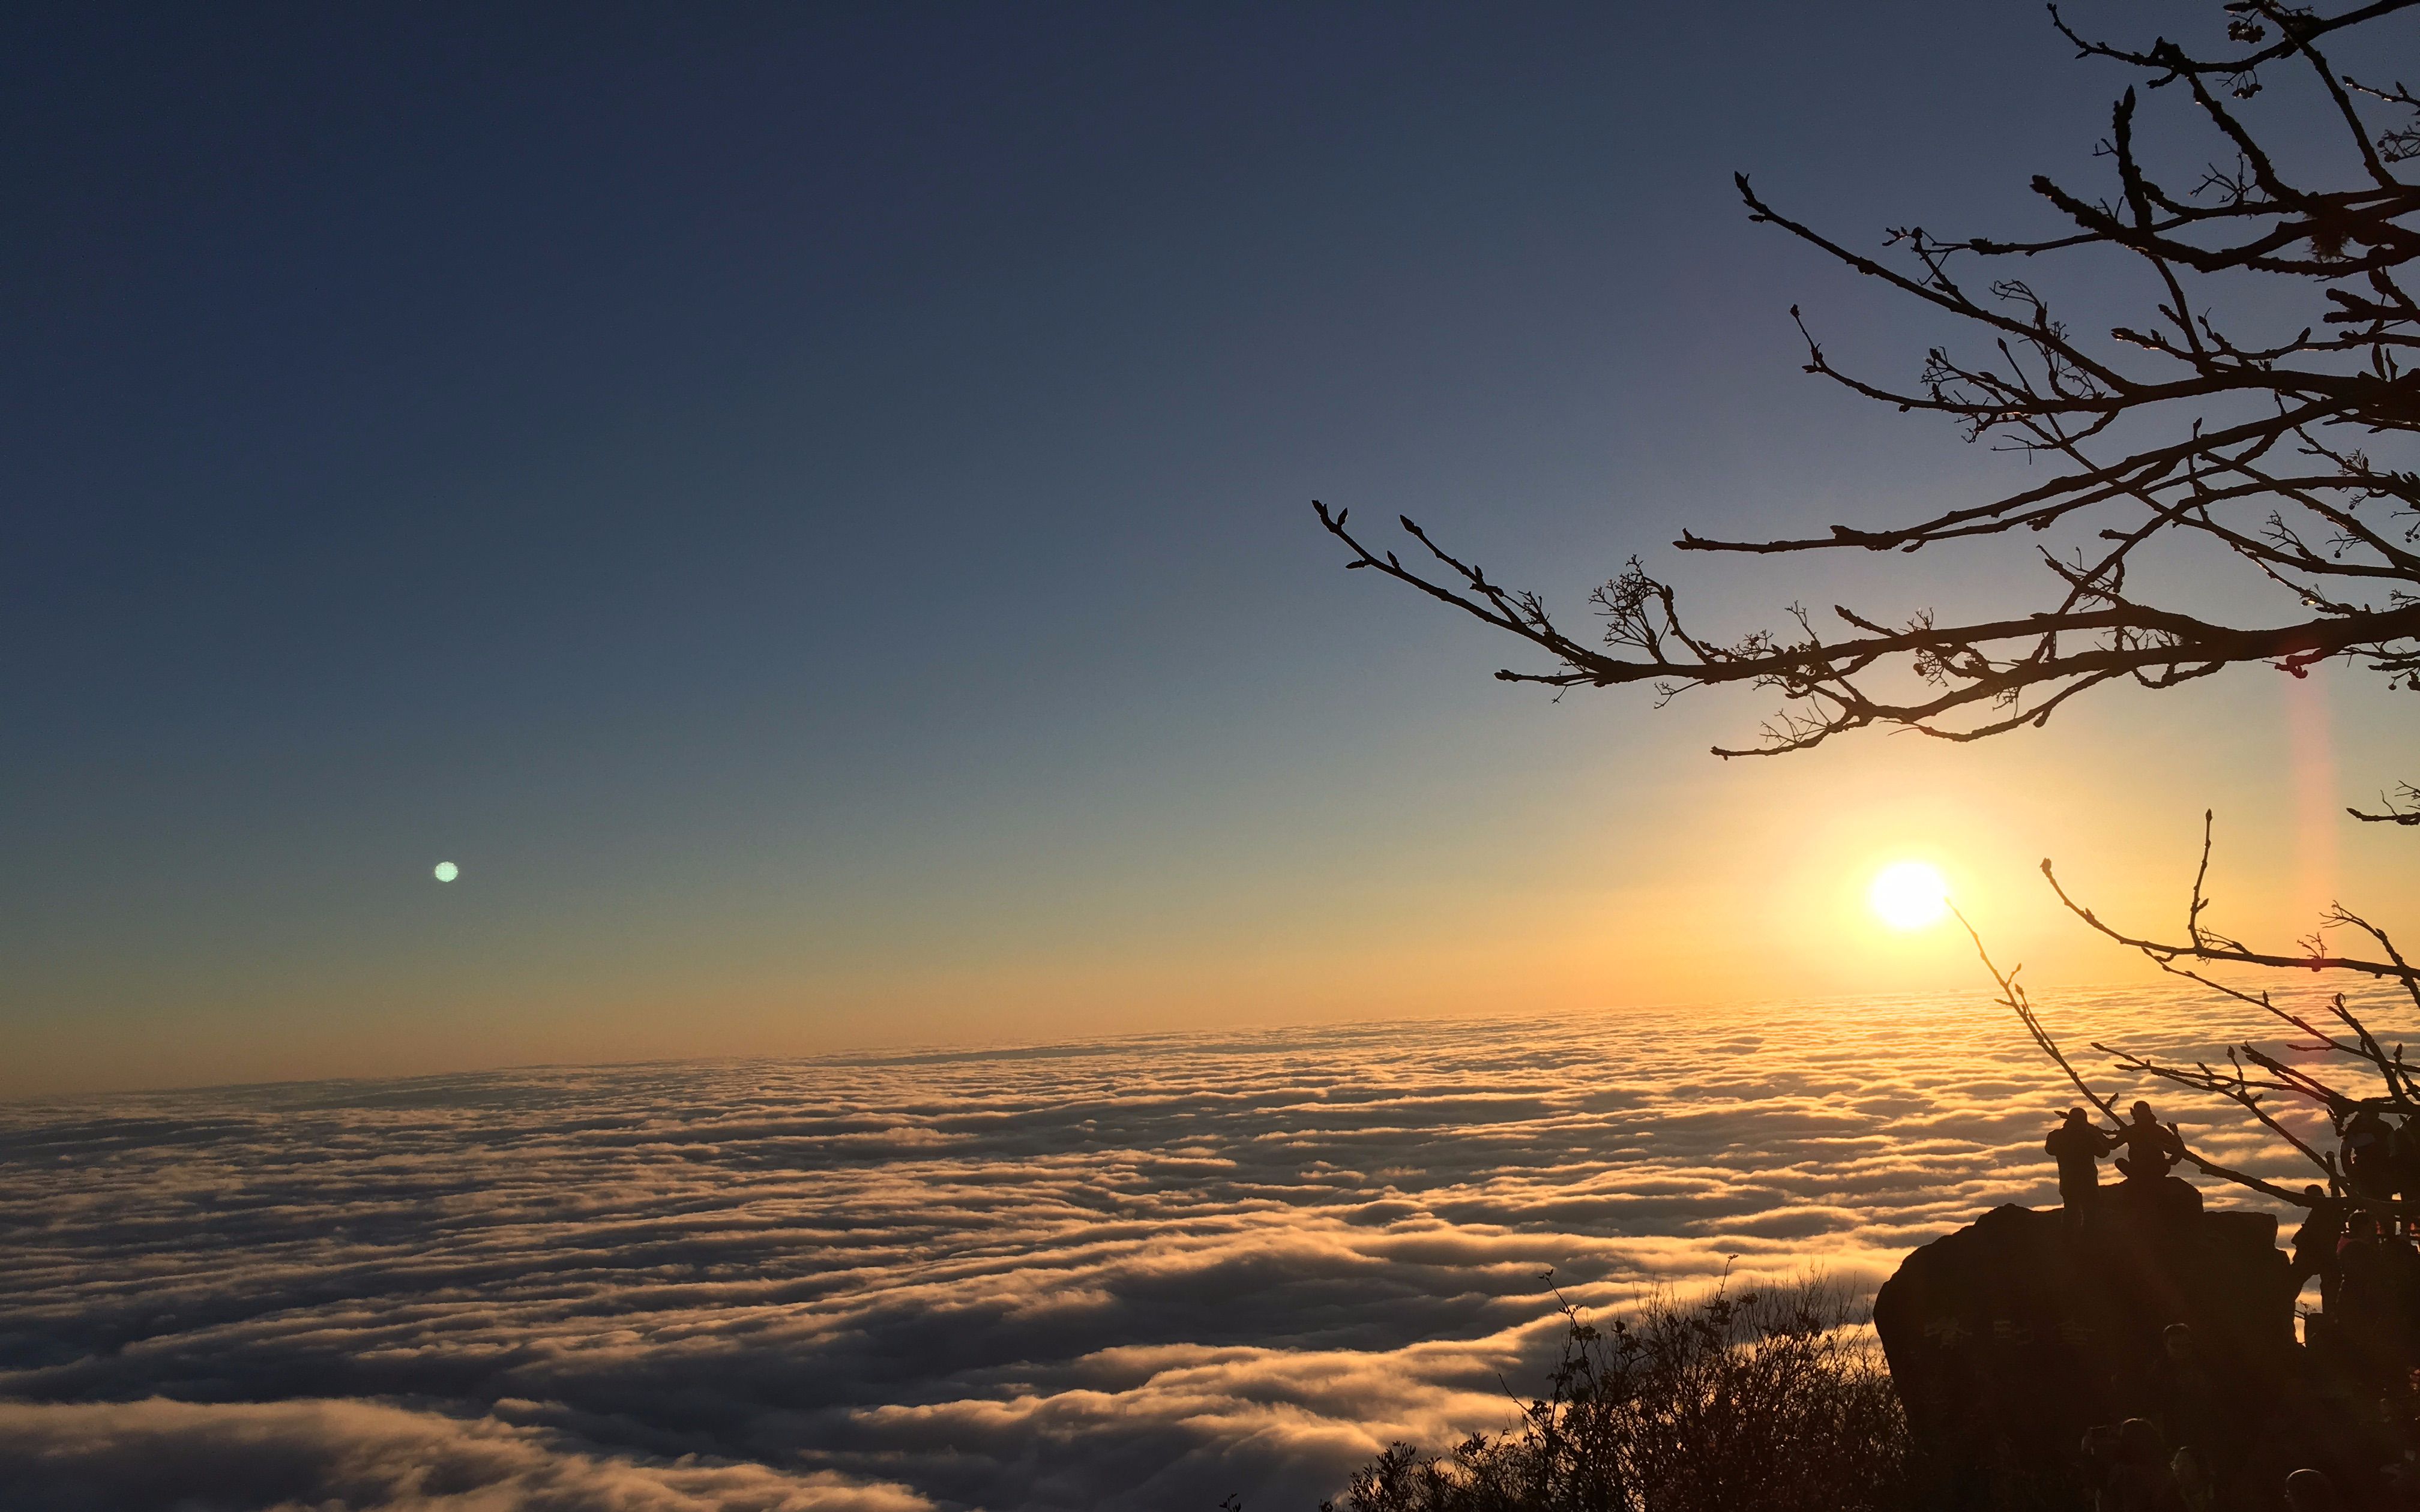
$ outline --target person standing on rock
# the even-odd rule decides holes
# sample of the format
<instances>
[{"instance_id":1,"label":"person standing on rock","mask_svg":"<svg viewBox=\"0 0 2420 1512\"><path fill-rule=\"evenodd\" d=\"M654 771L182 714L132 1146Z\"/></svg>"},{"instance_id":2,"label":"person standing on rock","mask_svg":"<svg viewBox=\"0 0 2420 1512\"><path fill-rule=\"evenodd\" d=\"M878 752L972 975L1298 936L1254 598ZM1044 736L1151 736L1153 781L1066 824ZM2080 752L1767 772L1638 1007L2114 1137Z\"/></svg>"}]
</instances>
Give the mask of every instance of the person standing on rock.
<instances>
[{"instance_id":1,"label":"person standing on rock","mask_svg":"<svg viewBox=\"0 0 2420 1512\"><path fill-rule=\"evenodd\" d=\"M2339 1313L2338 1332L2360 1362L2366 1382L2381 1390L2408 1383L2413 1357L2414 1325L2420 1313L2420 1258L2406 1240L2384 1233L2373 1213L2355 1211L2347 1221L2347 1237L2339 1248L2339 1304L2330 1311Z\"/></svg>"},{"instance_id":2,"label":"person standing on rock","mask_svg":"<svg viewBox=\"0 0 2420 1512\"><path fill-rule=\"evenodd\" d=\"M2072 1107L2044 1139L2044 1149L2056 1163L2059 1191L2067 1227L2072 1229L2082 1226L2099 1190L2099 1160L2116 1145L2113 1136L2093 1126L2083 1107Z\"/></svg>"},{"instance_id":3,"label":"person standing on rock","mask_svg":"<svg viewBox=\"0 0 2420 1512\"><path fill-rule=\"evenodd\" d=\"M2131 1107L2131 1121L2121 1125L2110 1138L2114 1146L2122 1145L2128 1151L2114 1162L2130 1182L2157 1182L2167 1176L2171 1168L2184 1157L2181 1138L2173 1126L2160 1123L2148 1102L2138 1101Z\"/></svg>"},{"instance_id":4,"label":"person standing on rock","mask_svg":"<svg viewBox=\"0 0 2420 1512\"><path fill-rule=\"evenodd\" d=\"M2420 1201L2420 1116L2407 1116L2392 1133L2389 1142L2389 1162L2396 1196L2407 1202ZM2401 1225L2407 1233L2420 1232L2413 1220L2406 1216Z\"/></svg>"},{"instance_id":5,"label":"person standing on rock","mask_svg":"<svg viewBox=\"0 0 2420 1512\"><path fill-rule=\"evenodd\" d=\"M2347 1204L2316 1183L2304 1188L2309 1214L2291 1238L2292 1253L2290 1282L2295 1296L2313 1275L2320 1279L2322 1311L2334 1310L2338 1274L2337 1253L2345 1235L2349 1210Z\"/></svg>"},{"instance_id":6,"label":"person standing on rock","mask_svg":"<svg viewBox=\"0 0 2420 1512\"><path fill-rule=\"evenodd\" d=\"M2345 1126L2341 1137L2340 1156L2348 1185L2356 1197L2393 1198L2396 1182L2392 1154L2393 1132L2377 1110L2366 1106L2358 1109Z\"/></svg>"}]
</instances>

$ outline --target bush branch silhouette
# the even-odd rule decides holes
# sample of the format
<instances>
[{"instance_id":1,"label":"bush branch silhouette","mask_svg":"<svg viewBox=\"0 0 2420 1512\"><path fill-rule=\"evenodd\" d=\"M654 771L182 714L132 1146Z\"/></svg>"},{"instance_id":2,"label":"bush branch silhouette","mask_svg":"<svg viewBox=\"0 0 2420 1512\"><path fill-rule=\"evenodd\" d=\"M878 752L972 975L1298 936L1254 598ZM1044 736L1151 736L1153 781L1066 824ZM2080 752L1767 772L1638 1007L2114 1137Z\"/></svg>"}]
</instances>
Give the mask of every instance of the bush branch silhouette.
<instances>
[{"instance_id":1,"label":"bush branch silhouette","mask_svg":"<svg viewBox=\"0 0 2420 1512\"><path fill-rule=\"evenodd\" d=\"M1592 1323L1552 1282L1544 1276L1563 1321L1562 1350L1542 1396L1515 1403L1518 1417L1504 1432L1474 1434L1442 1455L1398 1443L1355 1473L1340 1512L1534 1512L1554 1507L1612 1512L1704 1512L1753 1506L1770 1512L1894 1512L1913 1506L1909 1474L1913 1451L1905 1419L1871 1335L1845 1289L1814 1277L1782 1288L1734 1293L1726 1283L1694 1304L1655 1293L1630 1318Z\"/></svg>"}]
</instances>

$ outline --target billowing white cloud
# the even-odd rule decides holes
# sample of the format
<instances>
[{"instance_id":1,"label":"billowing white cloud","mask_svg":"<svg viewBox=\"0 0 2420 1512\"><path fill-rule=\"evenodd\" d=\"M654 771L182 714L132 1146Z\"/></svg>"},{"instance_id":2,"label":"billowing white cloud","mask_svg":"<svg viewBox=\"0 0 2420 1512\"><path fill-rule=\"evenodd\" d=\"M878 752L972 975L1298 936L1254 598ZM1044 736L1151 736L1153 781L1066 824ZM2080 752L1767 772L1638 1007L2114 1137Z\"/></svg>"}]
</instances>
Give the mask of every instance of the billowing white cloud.
<instances>
[{"instance_id":1,"label":"billowing white cloud","mask_svg":"<svg viewBox=\"0 0 2420 1512\"><path fill-rule=\"evenodd\" d=\"M1392 1025L1142 1040L1031 1051L565 1070L163 1094L0 1108L0 1479L37 1508L1209 1508L1233 1491L1257 1510L1311 1506L1384 1442L1499 1426L1554 1339L1544 1272L1584 1305L1611 1305L1651 1285L1763 1279L1818 1265L1870 1286L1910 1247L1999 1202L2055 1200L2040 1137L2071 1094L1995 1008L1971 1001ZM2107 997L2051 1010L2072 1037L2187 1047L2254 1026L2225 1011ZM2201 1144L2278 1174L2300 1175L2226 1113L2150 1094Z\"/></svg>"},{"instance_id":2,"label":"billowing white cloud","mask_svg":"<svg viewBox=\"0 0 2420 1512\"><path fill-rule=\"evenodd\" d=\"M241 1506L308 1512L330 1504L385 1512L928 1512L933 1504L896 1485L855 1483L827 1472L783 1473L752 1463L639 1464L551 1445L541 1434L490 1419L467 1421L360 1401L301 1400L260 1404L202 1405L152 1398L133 1402L47 1405L0 1402L0 1481L13 1504L78 1512L123 1512L127 1508Z\"/></svg>"}]
</instances>

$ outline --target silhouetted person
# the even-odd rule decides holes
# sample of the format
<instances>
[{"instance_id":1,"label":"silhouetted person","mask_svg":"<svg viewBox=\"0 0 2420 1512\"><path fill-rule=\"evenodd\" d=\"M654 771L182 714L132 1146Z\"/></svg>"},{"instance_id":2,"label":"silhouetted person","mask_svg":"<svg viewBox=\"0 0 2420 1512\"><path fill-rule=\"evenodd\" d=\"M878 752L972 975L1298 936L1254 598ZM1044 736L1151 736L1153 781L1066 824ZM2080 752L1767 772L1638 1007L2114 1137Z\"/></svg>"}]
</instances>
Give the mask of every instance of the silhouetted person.
<instances>
[{"instance_id":1,"label":"silhouetted person","mask_svg":"<svg viewBox=\"0 0 2420 1512\"><path fill-rule=\"evenodd\" d=\"M2395 1195L2405 1201L2420 1201L2420 1118L2407 1117L2391 1134L2389 1141L2389 1168L2392 1176ZM2414 1227L2413 1221L2408 1218L2401 1224L2408 1233Z\"/></svg>"},{"instance_id":2,"label":"silhouetted person","mask_svg":"<svg viewBox=\"0 0 2420 1512\"><path fill-rule=\"evenodd\" d=\"M2218 1389L2207 1367L2191 1327L2181 1322L2169 1325L2162 1333L2162 1354L2152 1370L2152 1388L2162 1425L2169 1441L2184 1446L2216 1450L2226 1445L2228 1434Z\"/></svg>"},{"instance_id":3,"label":"silhouetted person","mask_svg":"<svg viewBox=\"0 0 2420 1512\"><path fill-rule=\"evenodd\" d=\"M2307 1216L2292 1237L2291 1293L2298 1296L2304 1283L2316 1274L2320 1280L2322 1311L2334 1311L2338 1278L2337 1249L2345 1235L2349 1208L2345 1202L2330 1196L2322 1186L2313 1184L2305 1186L2304 1195L2311 1199Z\"/></svg>"},{"instance_id":4,"label":"silhouetted person","mask_svg":"<svg viewBox=\"0 0 2420 1512\"><path fill-rule=\"evenodd\" d=\"M2292 1512L2341 1512L2341 1504L2332 1482L2321 1471L2307 1468L2295 1471L2286 1478L2286 1501Z\"/></svg>"},{"instance_id":5,"label":"silhouetted person","mask_svg":"<svg viewBox=\"0 0 2420 1512\"><path fill-rule=\"evenodd\" d=\"M2413 1451L2407 1449L2399 1458L2381 1468L2386 1493L2381 1505L2398 1512L2408 1512L2420 1506L2420 1460L2416 1460Z\"/></svg>"},{"instance_id":6,"label":"silhouetted person","mask_svg":"<svg viewBox=\"0 0 2420 1512\"><path fill-rule=\"evenodd\" d=\"M2413 1512L2420 1507L2420 1449L2412 1449L2411 1439L2411 1406L2398 1400L2380 1403L2400 1447L2394 1458L2379 1466L2379 1512Z\"/></svg>"},{"instance_id":7,"label":"silhouetted person","mask_svg":"<svg viewBox=\"0 0 2420 1512\"><path fill-rule=\"evenodd\" d=\"M2215 1504L2215 1487L2204 1458L2196 1448L2189 1444L2177 1448L2170 1459L2170 1477L2178 1499L2187 1512L2211 1512Z\"/></svg>"},{"instance_id":8,"label":"silhouetted person","mask_svg":"<svg viewBox=\"0 0 2420 1512\"><path fill-rule=\"evenodd\" d=\"M2376 1109L2365 1107L2358 1109L2345 1126L2341 1138L2340 1156L2348 1185L2355 1196L2392 1198L2396 1182L2392 1158L2393 1132Z\"/></svg>"},{"instance_id":9,"label":"silhouetted person","mask_svg":"<svg viewBox=\"0 0 2420 1512\"><path fill-rule=\"evenodd\" d=\"M2119 1426L2117 1460L2096 1500L2094 1512L2173 1512L2180 1504L2169 1473L2169 1455L2158 1426L2147 1419L2132 1417Z\"/></svg>"},{"instance_id":10,"label":"silhouetted person","mask_svg":"<svg viewBox=\"0 0 2420 1512\"><path fill-rule=\"evenodd\" d=\"M2056 1162L2060 1196L2070 1227L2081 1225L2099 1191L2099 1160L2114 1147L2114 1138L2092 1125L2084 1108L2074 1107L2067 1111L2063 1121L2045 1137L2044 1149Z\"/></svg>"},{"instance_id":11,"label":"silhouetted person","mask_svg":"<svg viewBox=\"0 0 2420 1512\"><path fill-rule=\"evenodd\" d=\"M2339 1264L2357 1246L2374 1242L2378 1235L2378 1226L2376 1214L2357 1209L2349 1212L2337 1248Z\"/></svg>"},{"instance_id":12,"label":"silhouetted person","mask_svg":"<svg viewBox=\"0 0 2420 1512\"><path fill-rule=\"evenodd\" d=\"M2080 1445L2084 1489L2091 1493L2093 1505L2098 1508L2119 1459L2119 1431L2117 1424L2095 1424L2085 1430Z\"/></svg>"},{"instance_id":13,"label":"silhouetted person","mask_svg":"<svg viewBox=\"0 0 2420 1512\"><path fill-rule=\"evenodd\" d=\"M2137 1101L2131 1108L2131 1121L2121 1125L2110 1138L2127 1150L2114 1162L2130 1182L2158 1182L2184 1156L2181 1139L2173 1127L2158 1122L2148 1102Z\"/></svg>"},{"instance_id":14,"label":"silhouetted person","mask_svg":"<svg viewBox=\"0 0 2420 1512\"><path fill-rule=\"evenodd\" d=\"M2355 1211L2347 1221L2347 1237L2338 1249L2340 1339L2359 1363L2366 1382L2375 1387L2401 1387L2408 1382L2416 1304L2420 1304L2420 1259L2407 1241L2383 1233L2374 1214Z\"/></svg>"}]
</instances>

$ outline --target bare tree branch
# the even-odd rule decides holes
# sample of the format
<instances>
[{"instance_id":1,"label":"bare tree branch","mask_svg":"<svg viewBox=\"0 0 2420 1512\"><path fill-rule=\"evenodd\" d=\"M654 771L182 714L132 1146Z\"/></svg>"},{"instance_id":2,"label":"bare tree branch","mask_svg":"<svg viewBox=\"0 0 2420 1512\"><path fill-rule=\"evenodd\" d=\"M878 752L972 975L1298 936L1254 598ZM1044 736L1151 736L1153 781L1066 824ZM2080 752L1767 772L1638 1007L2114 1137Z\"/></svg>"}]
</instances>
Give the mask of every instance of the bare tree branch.
<instances>
[{"instance_id":1,"label":"bare tree branch","mask_svg":"<svg viewBox=\"0 0 2420 1512\"><path fill-rule=\"evenodd\" d=\"M1866 251L1774 206L1742 174L1735 182L1747 214L1935 316L1966 339L1930 347L1909 377L1869 375L1836 360L1796 306L1806 372L1869 401L1951 420L1965 438L2043 463L2048 476L1990 501L1937 508L1911 520L1753 541L1683 532L1679 551L1771 556L1997 548L2028 537L2039 596L2016 611L1790 608L1779 627L1714 634L1683 613L1678 593L1635 556L1589 596L1594 626L1568 627L1536 592L1508 588L1404 517L1412 561L1363 540L1342 508L1312 507L1350 559L1520 640L1547 664L1496 675L1560 690L1646 684L1662 702L1692 688L1748 685L1781 702L1754 743L1715 748L1723 756L1790 752L1875 725L1968 742L2043 723L2067 701L2122 679L2156 691L2250 665L2302 676L2325 660L2365 666L2396 691L2420 688L2420 302L2402 281L2420 254L2420 188L2399 167L2420 156L2420 97L2403 84L2358 83L2330 61L2339 44L2380 57L2420 0L2378 0L2323 15L2280 0L2227 0L2222 49L2120 45L2082 36L2053 9L2052 23L2084 58L2138 75L2113 104L2102 150L2111 181L2094 192L2037 176L2028 186L2059 229L2025 239L1939 235L1908 224ZM2091 929L2181 979L2261 1011L2285 1041L2230 1045L2222 1065L2096 1043L2123 1071L2226 1101L2342 1189L2350 1172L2289 1118L2298 1105L2343 1123L2369 1109L2420 1119L2420 1079L2341 993L2315 1010L2222 981L2208 967L2350 974L2398 985L2420 1011L2420 974L2381 928L2336 905L2295 951L2256 949L2211 925L2211 819L2179 939L2112 927L2041 870L2061 903ZM2113 265L2140 274L2143 308L2102 332L2071 328L2044 280L2071 270L2097 292L2115 286ZM2335 153L2272 152L2248 102L2267 90L2275 72ZM2086 1098L2114 1121L2114 1107L2069 1062L2011 970L2002 973L1961 914L2002 1002ZM2211 143L2210 165L2182 178L2146 159L2144 119L2161 109ZM2304 1195L2187 1150L2193 1166L2285 1203L2308 1206ZM2420 827L2420 788L2407 783L2355 819ZM2366 1209L2420 1218L2420 1204L2361 1196ZM2356 953L2327 944L2345 930L2367 939Z\"/></svg>"},{"instance_id":2,"label":"bare tree branch","mask_svg":"<svg viewBox=\"0 0 2420 1512\"><path fill-rule=\"evenodd\" d=\"M2230 1101L2328 1178L2332 1189L2342 1189L2347 1173L2333 1154L2313 1145L2273 1111L2272 1099L2304 1102L2324 1112L2337 1130L2364 1108L2420 1119L2420 1086L2399 1045L2389 1048L2340 992L2331 995L2323 1015L2295 1011L2263 991L2246 991L2179 964L2186 960L2265 968L2351 973L2397 982L2420 1011L2420 975L2381 927L2334 904L2301 956L2254 950L2211 927L2206 920L2214 818L2206 811L2203 843L2187 904L2185 942L2168 943L2133 936L2110 927L2064 891L2047 859L2041 871L2062 904L2100 933L2140 952L2163 970L2257 1010L2299 1037L2272 1050L2247 1040L2228 1046L2224 1068L2203 1061L2182 1066L2148 1053L2097 1042L2092 1045L2124 1070ZM2000 1002L2015 1011L2037 1045L2114 1120L2113 1105L2087 1086L2041 1026L2013 971L2004 974L1992 962L1972 924L1965 925L2000 992ZM2364 1097L2336 1085L2311 1065L2289 1062L2287 1055L2357 1064L2378 1079L2379 1091ZM2282 1201L2308 1207L2308 1197L2188 1154L2197 1168ZM2369 936L2383 961L2329 954L2321 948L2325 930L2352 929ZM2362 1196L2359 1205L2384 1214L2420 1215L2420 1203Z\"/></svg>"},{"instance_id":3,"label":"bare tree branch","mask_svg":"<svg viewBox=\"0 0 2420 1512\"><path fill-rule=\"evenodd\" d=\"M1974 925L1953 908L1952 912L1973 939L1980 961L2001 989L2000 1004L2013 1011L2038 1047L2066 1072L2071 1084L2114 1125L2120 1123L2112 1101L2099 1093L2078 1073L2039 1019L2018 978L2022 965L2004 974L1996 967ZM2308 1207L2309 1198L2263 1179L2214 1163L2180 1142L2179 1146L2186 1162L2207 1174L2263 1194L2282 1202ZM2175 1079L2183 1079L2139 1061L2141 1068ZM2388 1202L2383 1208L2394 1209L2400 1205ZM2319 1161L2324 1170L2329 1167L2324 1160ZM2412 1204L2413 1211L2420 1211L2420 1204Z\"/></svg>"},{"instance_id":4,"label":"bare tree branch","mask_svg":"<svg viewBox=\"0 0 2420 1512\"><path fill-rule=\"evenodd\" d=\"M1676 591L1635 558L1591 594L1594 631L1567 628L1534 592L1509 589L1405 519L1402 528L1421 549L1409 563L1354 533L1344 508L1313 507L1350 559L1525 641L1549 663L1497 675L1559 689L1649 684L1663 700L1693 687L1747 685L1778 696L1782 705L1754 742L1715 748L1723 756L1798 751L1847 732L1882 725L1964 742L2041 724L2067 700L2121 679L2153 690L2264 663L2297 676L2328 659L2365 665L2398 689L2420 689L2420 472L2363 448L2420 436L2420 305L2398 280L2420 253L2420 191L2397 167L2420 152L2420 99L2403 86L2355 84L2324 53L2361 25L2401 24L2420 0L2381 0L2324 17L2273 0L2227 6L2228 48L2197 54L2164 39L2135 48L2082 38L2053 11L2053 23L2086 58L2129 68L2213 139L2222 161L2188 185L2164 180L2138 147L2143 97L2129 87L2113 106L2104 150L2116 181L2100 196L2037 177L2032 192L2070 230L2026 241L1894 228L1877 252L1866 253L1774 207L1741 175L1736 184L1752 223L1771 225L1980 339L1974 355L1933 347L1909 382L1862 376L1837 363L1794 307L1809 373L1898 409L1947 415L1969 437L2055 464L2051 477L2006 496L1902 523L1765 540L1727 540L1683 532L1681 551L1784 555L1849 548L1913 552L2054 532L2061 546L2038 553L2049 592L2025 612L1971 617L1836 607L1825 620L1793 608L1783 627L1712 635L1684 616ZM2341 147L2335 181L2307 182L2259 140L2243 110L2268 64L2286 69ZM2113 256L2146 271L2152 293L2143 317L2096 335L2071 328L2020 266L2070 267L2103 287ZM2135 593L2133 568L2156 563L2164 584L2195 554L2247 577L2221 620L2196 605ZM2420 793L2409 801L2361 818L2420 825ZM2277 328L2276 312L2298 299L2307 317Z\"/></svg>"}]
</instances>

